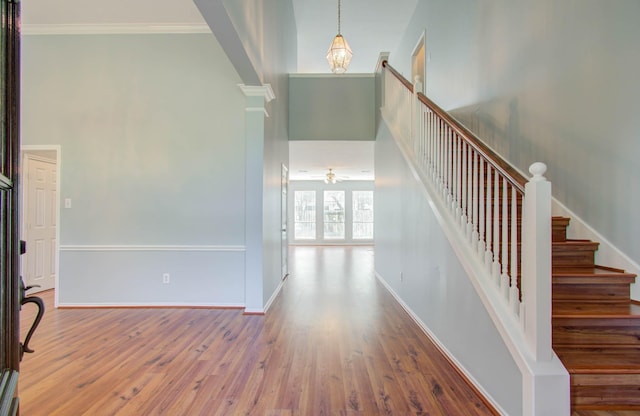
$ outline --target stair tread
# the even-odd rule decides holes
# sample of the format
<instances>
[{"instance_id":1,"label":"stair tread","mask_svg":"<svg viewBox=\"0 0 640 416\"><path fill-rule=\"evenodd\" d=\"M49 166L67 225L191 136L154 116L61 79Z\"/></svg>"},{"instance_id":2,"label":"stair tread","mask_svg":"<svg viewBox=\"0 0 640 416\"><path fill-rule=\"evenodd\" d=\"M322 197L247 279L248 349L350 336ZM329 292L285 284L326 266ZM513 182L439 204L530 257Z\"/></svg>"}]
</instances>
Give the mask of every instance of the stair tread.
<instances>
[{"instance_id":1,"label":"stair tread","mask_svg":"<svg viewBox=\"0 0 640 416\"><path fill-rule=\"evenodd\" d=\"M553 277L583 277L587 276L602 277L635 277L635 274L626 272L624 270L605 267L597 265L592 266L562 266L553 268L552 273Z\"/></svg>"},{"instance_id":2,"label":"stair tread","mask_svg":"<svg viewBox=\"0 0 640 416\"><path fill-rule=\"evenodd\" d=\"M565 241L552 241L552 250L559 251L587 251L596 250L599 246L599 242L594 242L590 240L584 240L568 239Z\"/></svg>"},{"instance_id":3,"label":"stair tread","mask_svg":"<svg viewBox=\"0 0 640 416\"><path fill-rule=\"evenodd\" d=\"M633 303L625 303L593 302L585 303L578 301L555 301L552 306L553 314L553 318L600 318L607 319L611 318L630 319L640 319L640 305Z\"/></svg>"},{"instance_id":4,"label":"stair tread","mask_svg":"<svg viewBox=\"0 0 640 416\"><path fill-rule=\"evenodd\" d=\"M617 349L597 348L582 349L556 348L556 353L570 373L597 373L636 374L640 373L640 349L632 348L621 348Z\"/></svg>"}]
</instances>

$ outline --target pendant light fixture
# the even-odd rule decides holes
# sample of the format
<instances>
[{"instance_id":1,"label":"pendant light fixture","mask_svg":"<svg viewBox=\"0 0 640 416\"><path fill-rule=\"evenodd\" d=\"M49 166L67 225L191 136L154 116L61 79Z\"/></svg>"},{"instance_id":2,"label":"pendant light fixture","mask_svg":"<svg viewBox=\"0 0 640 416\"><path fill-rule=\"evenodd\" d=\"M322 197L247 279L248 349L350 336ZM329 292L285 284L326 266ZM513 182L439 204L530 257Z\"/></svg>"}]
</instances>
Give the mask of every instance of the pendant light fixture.
<instances>
[{"instance_id":1,"label":"pendant light fixture","mask_svg":"<svg viewBox=\"0 0 640 416\"><path fill-rule=\"evenodd\" d=\"M342 35L340 23L341 17L341 2L338 0L338 33L331 44L326 56L328 62L333 73L340 74L346 72L353 55L351 50L346 40Z\"/></svg>"}]
</instances>

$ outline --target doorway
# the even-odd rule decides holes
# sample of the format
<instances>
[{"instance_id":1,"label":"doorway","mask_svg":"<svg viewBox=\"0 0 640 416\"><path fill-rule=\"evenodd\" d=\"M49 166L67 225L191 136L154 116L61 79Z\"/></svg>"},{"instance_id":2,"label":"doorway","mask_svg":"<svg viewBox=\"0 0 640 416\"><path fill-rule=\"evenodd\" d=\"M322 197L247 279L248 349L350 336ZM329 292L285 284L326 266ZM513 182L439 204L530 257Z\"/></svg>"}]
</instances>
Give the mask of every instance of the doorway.
<instances>
[{"instance_id":1,"label":"doorway","mask_svg":"<svg viewBox=\"0 0 640 416\"><path fill-rule=\"evenodd\" d=\"M422 82L422 88L419 92L426 94L426 63L427 59L426 50L426 29L422 34L417 43L412 53L411 58L411 63L412 73L411 82L415 84L416 76L420 76L420 82Z\"/></svg>"},{"instance_id":2,"label":"doorway","mask_svg":"<svg viewBox=\"0 0 640 416\"><path fill-rule=\"evenodd\" d=\"M22 264L21 271L26 286L35 286L30 293L57 288L58 264L59 219L60 171L60 151L59 146L22 146L23 179L21 189L21 232L22 238L26 243L26 253L21 257Z\"/></svg>"}]
</instances>

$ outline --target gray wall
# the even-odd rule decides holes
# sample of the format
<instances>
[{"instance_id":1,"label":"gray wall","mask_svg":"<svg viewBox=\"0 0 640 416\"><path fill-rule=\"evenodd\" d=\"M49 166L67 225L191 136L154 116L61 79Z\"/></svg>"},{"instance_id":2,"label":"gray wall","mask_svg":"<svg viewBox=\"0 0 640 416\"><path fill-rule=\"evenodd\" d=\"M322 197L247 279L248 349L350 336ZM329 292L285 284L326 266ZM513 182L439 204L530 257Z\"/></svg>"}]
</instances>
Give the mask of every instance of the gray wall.
<instances>
[{"instance_id":1,"label":"gray wall","mask_svg":"<svg viewBox=\"0 0 640 416\"><path fill-rule=\"evenodd\" d=\"M289 90L288 73L296 72L297 52L296 29L292 1L279 1L266 7L263 23L264 29L262 70L265 82L273 87L276 97L266 108L270 115L265 122L265 159L264 183L265 191L263 204L264 238L263 248L264 258L264 289L263 296L265 305L274 294L282 280L281 246L282 212L281 189L281 165L289 165L288 129L289 119Z\"/></svg>"},{"instance_id":2,"label":"gray wall","mask_svg":"<svg viewBox=\"0 0 640 416\"><path fill-rule=\"evenodd\" d=\"M635 159L640 150L640 119L637 114L640 85L637 81L637 69L640 65L640 27L637 23L640 12L640 2L633 0L570 0L564 1L546 0L525 2L453 0L427 0L419 2L400 46L390 55L390 62L406 76L410 74L410 54L420 35L426 29L427 56L426 94L473 130L492 147L524 172L533 161L543 161L549 166L548 175L556 198L632 259L636 264L640 262L640 217L634 212L640 203L637 180L640 175L640 166Z\"/></svg>"},{"instance_id":3,"label":"gray wall","mask_svg":"<svg viewBox=\"0 0 640 416\"><path fill-rule=\"evenodd\" d=\"M290 140L375 140L375 79L373 74L345 75L324 75L292 74L289 79L290 87L290 101L289 116Z\"/></svg>"},{"instance_id":4,"label":"gray wall","mask_svg":"<svg viewBox=\"0 0 640 416\"><path fill-rule=\"evenodd\" d=\"M245 99L238 87L239 77L211 33L187 35L31 35L23 37L23 67L22 132L23 144L60 144L62 151L61 176L61 197L72 199L72 209L61 208L60 237L60 302L64 304L144 304L165 303L242 305L244 301L244 105ZM161 277L164 272L171 273L171 284L163 285Z\"/></svg>"},{"instance_id":5,"label":"gray wall","mask_svg":"<svg viewBox=\"0 0 640 416\"><path fill-rule=\"evenodd\" d=\"M413 312L466 371L507 414L515 416L522 413L521 373L499 334L466 273L449 243L427 198L422 184L415 179L386 126L381 123L376 141L375 156L375 258L376 272Z\"/></svg>"}]
</instances>

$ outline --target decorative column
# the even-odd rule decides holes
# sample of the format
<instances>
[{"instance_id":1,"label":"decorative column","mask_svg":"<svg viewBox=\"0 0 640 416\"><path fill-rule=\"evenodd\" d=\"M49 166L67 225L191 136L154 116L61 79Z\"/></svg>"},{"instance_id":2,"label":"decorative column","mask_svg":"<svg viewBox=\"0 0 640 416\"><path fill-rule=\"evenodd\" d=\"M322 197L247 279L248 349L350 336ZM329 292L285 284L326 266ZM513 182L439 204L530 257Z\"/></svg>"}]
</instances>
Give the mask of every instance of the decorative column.
<instances>
[{"instance_id":1,"label":"decorative column","mask_svg":"<svg viewBox=\"0 0 640 416\"><path fill-rule=\"evenodd\" d=\"M262 86L248 86L240 84L239 86L246 97L245 132L245 287L245 314L264 314L263 277L263 234L264 142L265 118L269 116L265 108L265 104L276 98L269 83Z\"/></svg>"}]
</instances>

